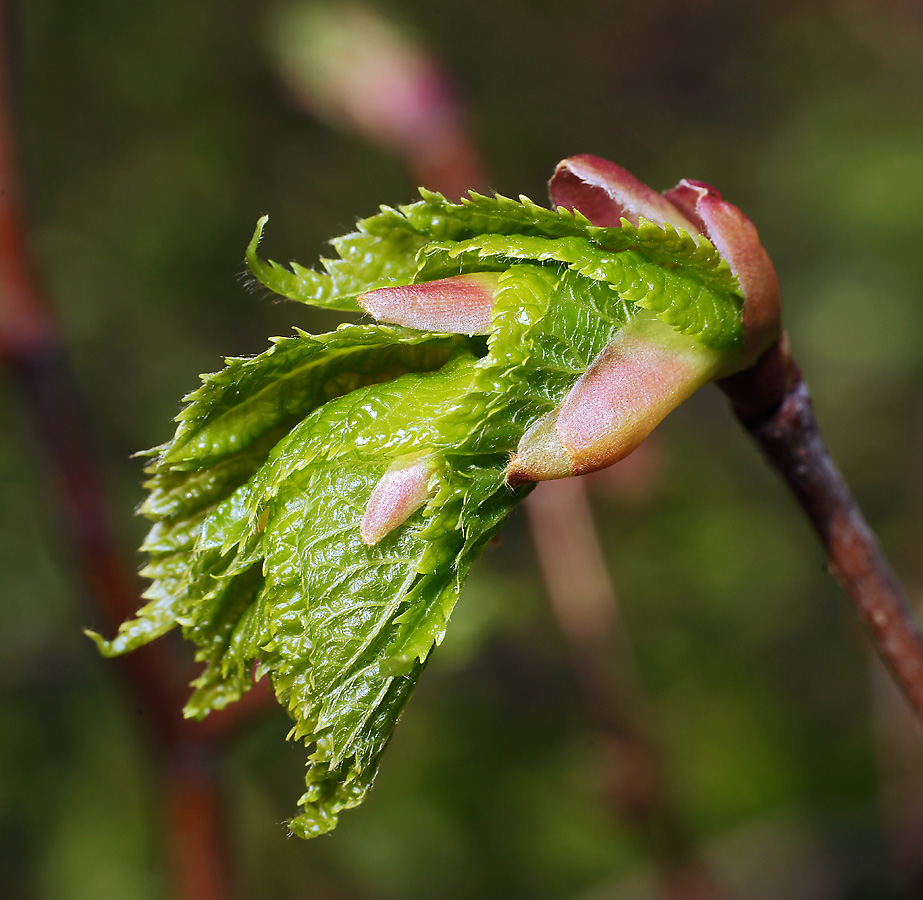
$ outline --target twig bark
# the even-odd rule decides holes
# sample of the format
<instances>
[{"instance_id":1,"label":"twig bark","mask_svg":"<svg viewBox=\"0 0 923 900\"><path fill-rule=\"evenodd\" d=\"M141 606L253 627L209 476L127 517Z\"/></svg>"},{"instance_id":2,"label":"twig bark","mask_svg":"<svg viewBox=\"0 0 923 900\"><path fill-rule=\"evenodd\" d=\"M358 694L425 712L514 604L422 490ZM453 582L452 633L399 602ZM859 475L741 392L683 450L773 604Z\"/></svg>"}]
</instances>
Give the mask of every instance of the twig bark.
<instances>
[{"instance_id":1,"label":"twig bark","mask_svg":"<svg viewBox=\"0 0 923 900\"><path fill-rule=\"evenodd\" d=\"M894 881L901 886L901 896L916 898L923 896L923 859L919 851L923 843L923 756L920 752L920 739L917 719L880 661L875 658L870 666L876 751L881 777L881 801ZM910 461L900 532L904 537L897 551L900 567L912 602L918 605L923 594L923 560L920 556L918 544L923 527L923 405L915 407L916 426Z\"/></svg>"},{"instance_id":2,"label":"twig bark","mask_svg":"<svg viewBox=\"0 0 923 900\"><path fill-rule=\"evenodd\" d=\"M827 551L830 569L850 598L879 655L923 724L923 639L909 603L833 461L816 423L809 391L791 355L784 335L751 369L718 383L728 396L738 419L791 489Z\"/></svg>"}]
</instances>

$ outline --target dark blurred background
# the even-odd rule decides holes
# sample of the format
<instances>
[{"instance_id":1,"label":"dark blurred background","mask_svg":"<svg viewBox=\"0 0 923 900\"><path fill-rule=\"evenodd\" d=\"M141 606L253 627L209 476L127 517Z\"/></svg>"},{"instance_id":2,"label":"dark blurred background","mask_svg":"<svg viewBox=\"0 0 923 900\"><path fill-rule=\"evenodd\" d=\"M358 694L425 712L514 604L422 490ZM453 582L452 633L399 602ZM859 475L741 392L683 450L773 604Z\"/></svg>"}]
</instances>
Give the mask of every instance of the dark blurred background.
<instances>
[{"instance_id":1,"label":"dark blurred background","mask_svg":"<svg viewBox=\"0 0 923 900\"><path fill-rule=\"evenodd\" d=\"M457 3L405 0L383 9L436 57L452 78L494 190L544 201L546 181L559 158L585 151L612 158L658 189L687 176L710 181L754 220L780 274L787 326L833 452L911 595L920 597L923 569L918 543L923 517L923 297L923 7L912 0L646 2L478 0ZM333 328L335 316L248 292L240 281L244 248L260 213L272 213L263 251L309 265L361 215L414 198L415 181L399 153L307 115L278 78L267 23L279 4L225 0L32 0L11 5L8 50L33 251L63 328L121 542L132 561L146 527L132 512L142 499L141 466L130 454L168 439L181 396L226 356L261 352L271 334ZM677 802L708 862L733 896L744 898L903 898L923 896L923 743L871 660L868 646L797 509L731 418L722 395L709 388L669 418L632 478L597 478L590 494ZM518 514L476 567L448 631L396 733L369 801L344 817L334 835L309 843L284 838L302 784L304 750L284 740L288 725L282 713L255 718L217 758L239 898L647 898L654 895L651 859L601 796L599 743L576 698L575 678L549 608L523 517ZM9 898L161 899L173 895L164 870L157 783L139 716L117 676L80 631L98 625L58 512L56 486L19 396L3 381L0 399L0 895Z\"/></svg>"}]
</instances>

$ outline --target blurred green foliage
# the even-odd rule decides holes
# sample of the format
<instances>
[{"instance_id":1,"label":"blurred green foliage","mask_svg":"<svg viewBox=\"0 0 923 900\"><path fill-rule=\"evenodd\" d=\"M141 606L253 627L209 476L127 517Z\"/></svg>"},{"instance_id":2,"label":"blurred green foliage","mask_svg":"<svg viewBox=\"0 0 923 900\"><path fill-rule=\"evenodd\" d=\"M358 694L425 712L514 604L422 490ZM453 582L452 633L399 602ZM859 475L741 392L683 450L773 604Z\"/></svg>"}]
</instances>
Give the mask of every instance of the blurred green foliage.
<instances>
[{"instance_id":1,"label":"blurred green foliage","mask_svg":"<svg viewBox=\"0 0 923 900\"><path fill-rule=\"evenodd\" d=\"M599 0L432 3L404 0L399 11L449 67L466 99L495 189L540 200L556 160L583 151L613 158L652 185L669 187L684 175L712 182L755 221L780 273L788 329L836 458L913 593L923 582L914 539L923 520L920 454L923 192L923 13L910 0L683 4L670 0L640 4ZM64 326L126 552L138 545L144 526L131 515L142 496L136 450L166 440L181 396L225 354L256 353L293 325L326 331L334 316L247 293L237 280L253 222L265 210L274 215L267 255L313 264L327 236L348 231L356 217L414 197L401 163L387 153L305 118L280 92L258 37L271 3L183 0L133 5L108 0L30 0L14 8L11 64L35 251ZM661 426L656 480L644 495L628 495L616 479L597 480L596 509L641 671L654 702L674 786L705 851L743 898L883 898L903 896L885 825L892 764L874 734L884 715L870 688L867 647L802 518L731 420L721 396L707 390ZM281 823L302 780L302 751L281 741L288 727L282 714L258 722L229 749L222 766L240 898L647 897L649 864L599 796L601 758L546 604L522 520L517 518L476 568L450 629L399 728L371 799L329 838L309 844L284 840ZM56 512L56 489L16 395L3 384L0 486L0 895L12 898L159 898L167 896L154 781L141 729L112 668L79 632L95 622ZM921 793L920 765L900 793Z\"/></svg>"}]
</instances>

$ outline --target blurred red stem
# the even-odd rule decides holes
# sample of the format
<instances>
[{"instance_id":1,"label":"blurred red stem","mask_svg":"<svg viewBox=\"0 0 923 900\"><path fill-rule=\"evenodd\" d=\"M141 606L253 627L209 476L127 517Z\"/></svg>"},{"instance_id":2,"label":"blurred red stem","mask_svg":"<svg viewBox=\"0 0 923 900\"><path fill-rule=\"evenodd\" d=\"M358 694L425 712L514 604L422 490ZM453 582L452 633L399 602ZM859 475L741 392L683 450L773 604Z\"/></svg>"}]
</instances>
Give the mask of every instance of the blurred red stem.
<instances>
[{"instance_id":1,"label":"blurred red stem","mask_svg":"<svg viewBox=\"0 0 923 900\"><path fill-rule=\"evenodd\" d=\"M878 653L923 724L923 638L904 594L836 466L819 431L808 390L790 353L784 336L751 369L718 383L728 396L740 421L791 489L827 551L831 571L850 598Z\"/></svg>"},{"instance_id":2,"label":"blurred red stem","mask_svg":"<svg viewBox=\"0 0 923 900\"><path fill-rule=\"evenodd\" d=\"M6 67L0 65L0 362L17 385L38 437L55 472L59 503L76 548L90 594L105 627L113 629L137 607L138 581L123 558L112 533L84 424L85 420L56 322L28 253L14 157L13 132ZM124 659L122 668L157 732L168 732L177 707L170 687L177 680L168 674L172 668L161 653L146 655L144 662ZM4 5L0 0L0 47L6 48Z\"/></svg>"},{"instance_id":3,"label":"blurred red stem","mask_svg":"<svg viewBox=\"0 0 923 900\"><path fill-rule=\"evenodd\" d=\"M0 364L16 384L55 476L57 500L83 572L89 600L94 604L103 628L111 632L137 608L140 583L115 541L84 421L85 417L55 318L28 252L15 155L8 72L9 59L6 6L0 1L0 268ZM240 716L217 715L205 726L182 719L181 711L188 673L176 664L167 645L157 643L116 661L150 732L154 751L165 785L165 844L169 844L174 896L187 900L218 900L229 896L228 877L229 859L224 847L217 790L209 762L215 740L224 736ZM264 689L252 691L245 709L259 705Z\"/></svg>"},{"instance_id":4,"label":"blurred red stem","mask_svg":"<svg viewBox=\"0 0 923 900\"><path fill-rule=\"evenodd\" d=\"M585 709L603 741L608 797L617 813L630 825L657 866L663 896L672 900L717 900L723 895L696 851L674 803L649 721L642 713L651 707L643 692L626 634L620 620L617 598L598 537L583 477L540 483L525 503L537 556L554 616L566 643Z\"/></svg>"},{"instance_id":5,"label":"blurred red stem","mask_svg":"<svg viewBox=\"0 0 923 900\"><path fill-rule=\"evenodd\" d=\"M166 770L166 788L164 800L164 830L174 889L171 895L178 900L223 900L232 896L230 862L224 825L225 818L221 794L217 786L217 774L213 771L214 755L206 741L178 741L171 749Z\"/></svg>"}]
</instances>

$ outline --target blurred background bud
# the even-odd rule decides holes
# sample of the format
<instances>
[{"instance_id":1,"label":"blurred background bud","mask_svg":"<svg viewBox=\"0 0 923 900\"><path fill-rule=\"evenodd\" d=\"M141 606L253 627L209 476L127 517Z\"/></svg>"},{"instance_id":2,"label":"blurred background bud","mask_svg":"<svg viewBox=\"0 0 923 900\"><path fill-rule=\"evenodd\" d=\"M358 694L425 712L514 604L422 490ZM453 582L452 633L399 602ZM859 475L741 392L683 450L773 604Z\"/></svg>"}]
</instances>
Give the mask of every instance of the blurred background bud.
<instances>
[{"instance_id":1,"label":"blurred background bud","mask_svg":"<svg viewBox=\"0 0 923 900\"><path fill-rule=\"evenodd\" d=\"M403 156L417 181L456 197L483 182L476 154L467 136L462 110L447 78L428 51L409 32L372 7L361 3L310 2L281 5L269 17L267 31L270 55L294 103L339 129L348 131Z\"/></svg>"}]
</instances>

